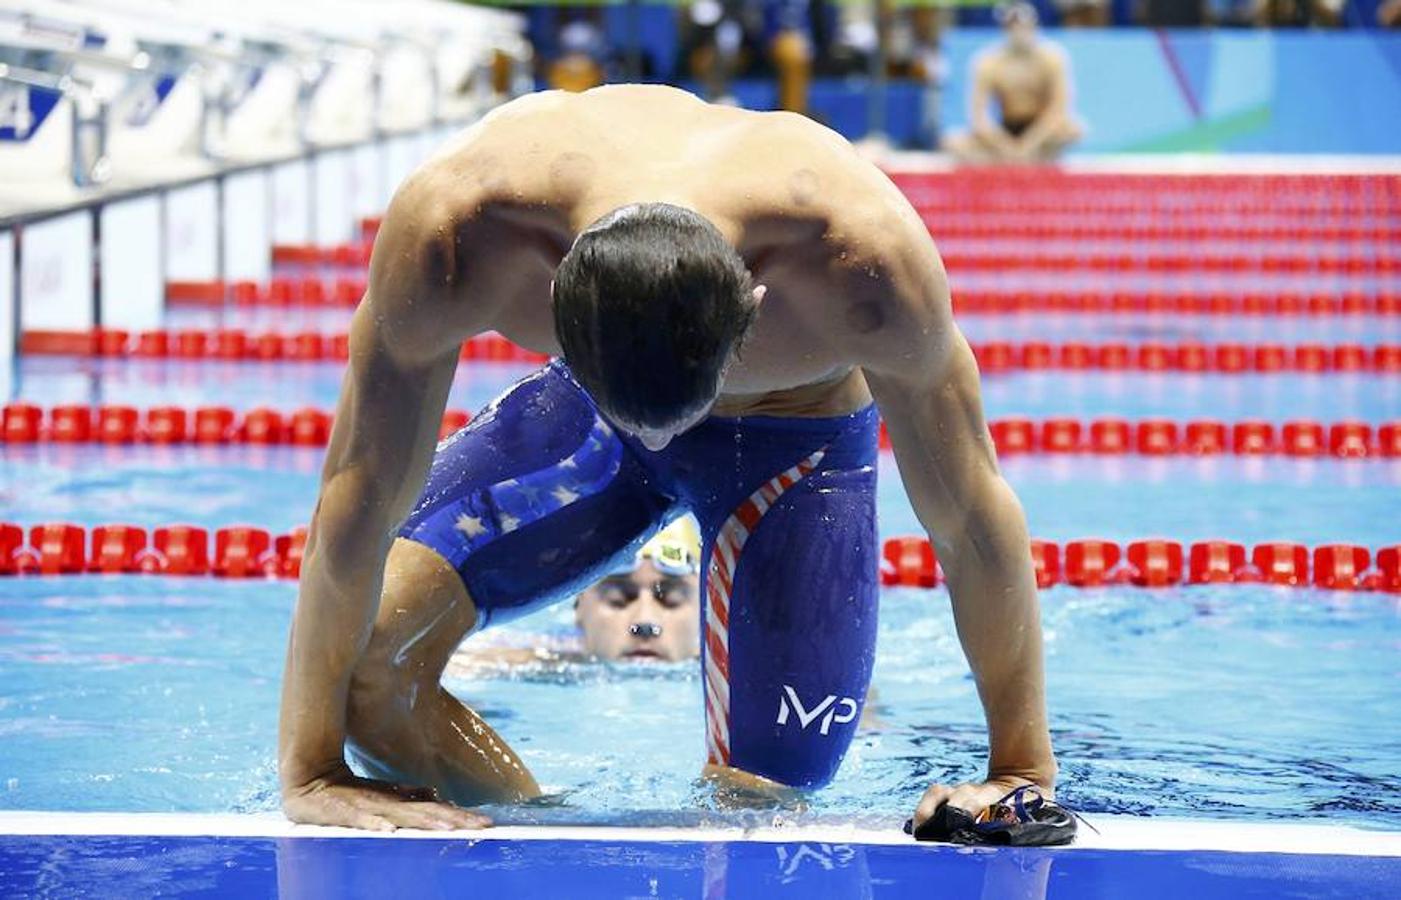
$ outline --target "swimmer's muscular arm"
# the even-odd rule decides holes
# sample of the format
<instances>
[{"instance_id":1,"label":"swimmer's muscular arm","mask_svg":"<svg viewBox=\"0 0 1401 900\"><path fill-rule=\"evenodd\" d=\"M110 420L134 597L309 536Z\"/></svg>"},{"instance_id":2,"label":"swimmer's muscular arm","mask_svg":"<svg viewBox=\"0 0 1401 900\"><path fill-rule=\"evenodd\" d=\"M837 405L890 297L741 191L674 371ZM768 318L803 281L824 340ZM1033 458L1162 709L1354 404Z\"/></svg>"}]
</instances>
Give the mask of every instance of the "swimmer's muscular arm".
<instances>
[{"instance_id":1,"label":"swimmer's muscular arm","mask_svg":"<svg viewBox=\"0 0 1401 900\"><path fill-rule=\"evenodd\" d=\"M915 510L934 542L949 585L958 635L974 675L988 725L990 754L986 782L956 786L933 785L921 800L915 818L920 823L946 801L975 813L1018 784L1031 780L1050 792L1057 774L1045 712L1042 634L1025 518L1017 498L1000 474L982 409L978 372L968 345L952 320L947 282L935 248L917 214L901 198L890 202L881 233L876 279L856 280L885 311L880 329L851 339L874 397L886 423L901 475Z\"/></svg>"},{"instance_id":2,"label":"swimmer's muscular arm","mask_svg":"<svg viewBox=\"0 0 1401 900\"><path fill-rule=\"evenodd\" d=\"M452 216L444 211L431 169L412 176L395 196L373 250L368 291L354 317L350 334L350 358L324 466L321 489L306 548L283 685L279 749L279 769L285 813L295 821L384 829L395 827L481 827L487 820L447 804L431 802L431 791L412 791L353 776L343 759L350 674L367 645L381 591L386 557L396 528L417 497L430 464L461 340L483 329L483 309L462 300Z\"/></svg>"}]
</instances>

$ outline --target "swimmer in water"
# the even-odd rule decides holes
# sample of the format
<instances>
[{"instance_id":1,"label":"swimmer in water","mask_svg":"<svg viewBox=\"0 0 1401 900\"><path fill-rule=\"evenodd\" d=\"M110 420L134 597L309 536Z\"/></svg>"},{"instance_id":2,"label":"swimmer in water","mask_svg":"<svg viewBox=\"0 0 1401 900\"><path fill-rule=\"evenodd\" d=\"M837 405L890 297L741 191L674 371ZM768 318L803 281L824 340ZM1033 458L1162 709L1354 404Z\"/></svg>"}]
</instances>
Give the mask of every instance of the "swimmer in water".
<instances>
[{"instance_id":1,"label":"swimmer in water","mask_svg":"<svg viewBox=\"0 0 1401 900\"><path fill-rule=\"evenodd\" d=\"M1042 163L1056 160L1069 145L1080 139L1082 131L1073 118L1070 107L1070 74L1061 49L1039 39L1037 9L1027 2L1014 2L998 8L998 17L1004 30L1005 42L979 54L972 63L971 126L969 132L952 134L945 142L945 149L965 163ZM995 122L988 111L992 99L997 103L1000 119Z\"/></svg>"},{"instance_id":2,"label":"swimmer in water","mask_svg":"<svg viewBox=\"0 0 1401 900\"><path fill-rule=\"evenodd\" d=\"M700 535L692 516L683 516L654 537L632 558L580 594L575 600L575 623L578 629L577 642L572 640L550 647L534 647L465 644L451 658L448 673L467 677L483 670L548 662L595 660L679 662L699 657L699 577Z\"/></svg>"},{"instance_id":3,"label":"swimmer in water","mask_svg":"<svg viewBox=\"0 0 1401 900\"><path fill-rule=\"evenodd\" d=\"M957 627L982 702L989 734L988 770L969 783L931 785L913 806L919 823L944 804L978 812L1024 783L1051 794L1057 769L1047 728L1039 609L1023 511L997 466L972 353L951 317L948 281L926 225L901 192L837 134L801 116L711 105L675 88L620 84L576 94L534 93L497 108L430 157L397 191L374 245L367 292L352 321L349 360L306 549L283 686L279 762L284 812L295 821L377 829L483 827L487 818L462 806L538 796L537 781L493 727L439 684L449 658L466 635L574 596L630 558L665 524L689 511L700 522L705 775L804 789L832 779L856 729L874 661L878 595L877 438L883 416L910 502L939 549ZM557 358L504 393L462 431L434 447L462 340L490 330ZM373 763L374 779L356 776L346 764L347 742Z\"/></svg>"}]
</instances>

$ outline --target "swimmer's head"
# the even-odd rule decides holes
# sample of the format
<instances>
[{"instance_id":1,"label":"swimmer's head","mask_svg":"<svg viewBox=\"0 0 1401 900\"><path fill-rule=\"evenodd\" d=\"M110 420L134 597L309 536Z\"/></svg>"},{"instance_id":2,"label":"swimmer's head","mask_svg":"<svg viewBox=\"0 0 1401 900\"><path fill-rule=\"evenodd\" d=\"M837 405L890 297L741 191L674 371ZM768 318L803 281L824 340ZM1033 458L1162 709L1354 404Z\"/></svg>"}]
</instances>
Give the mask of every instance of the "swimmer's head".
<instances>
[{"instance_id":1,"label":"swimmer's head","mask_svg":"<svg viewBox=\"0 0 1401 900\"><path fill-rule=\"evenodd\" d=\"M577 622L581 627L585 652L603 659L651 659L675 661L695 658L699 653L699 535L693 519L687 517L677 521L647 543L636 557L581 594L576 609Z\"/></svg>"},{"instance_id":2,"label":"swimmer's head","mask_svg":"<svg viewBox=\"0 0 1401 900\"><path fill-rule=\"evenodd\" d=\"M1004 30L1008 44L1015 49L1024 50L1035 45L1039 16L1034 5L1023 0L1017 0L997 7L996 16Z\"/></svg>"},{"instance_id":3,"label":"swimmer's head","mask_svg":"<svg viewBox=\"0 0 1401 900\"><path fill-rule=\"evenodd\" d=\"M556 333L567 364L608 417L655 449L704 418L719 393L725 371L754 320L762 290L755 289L742 259L710 221L688 209L663 203L627 205L604 216L581 233L558 267L552 287Z\"/></svg>"}]
</instances>

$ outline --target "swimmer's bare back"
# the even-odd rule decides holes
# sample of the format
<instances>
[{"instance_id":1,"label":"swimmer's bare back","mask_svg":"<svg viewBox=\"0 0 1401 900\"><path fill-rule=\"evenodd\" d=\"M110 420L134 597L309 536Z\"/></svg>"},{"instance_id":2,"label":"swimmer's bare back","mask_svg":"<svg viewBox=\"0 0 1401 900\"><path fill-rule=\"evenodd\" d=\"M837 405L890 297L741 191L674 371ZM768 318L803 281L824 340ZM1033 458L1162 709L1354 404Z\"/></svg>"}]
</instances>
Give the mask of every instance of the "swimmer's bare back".
<instances>
[{"instance_id":1,"label":"swimmer's bare back","mask_svg":"<svg viewBox=\"0 0 1401 900\"><path fill-rule=\"evenodd\" d=\"M349 676L369 641L391 540L423 486L462 340L492 329L533 350L556 354L549 282L577 233L612 209L634 203L666 201L707 217L736 248L766 292L754 330L725 380L716 415L832 416L854 411L874 398L885 420L913 507L933 537L950 584L959 634L977 680L990 728L990 762L986 781L930 787L915 814L921 821L945 800L971 809L1028 780L1051 789L1055 773L1044 709L1041 636L1024 516L1000 474L982 412L977 370L968 346L952 321L945 272L924 224L897 188L836 134L799 116L711 106L677 89L615 85L576 95L545 91L508 103L462 133L405 180L390 206L373 251L368 291L352 322L350 356L305 557L284 685L279 761L285 811L293 820L374 828L480 826L485 819L448 804L402 798L402 789L353 777L344 763Z\"/></svg>"}]
</instances>

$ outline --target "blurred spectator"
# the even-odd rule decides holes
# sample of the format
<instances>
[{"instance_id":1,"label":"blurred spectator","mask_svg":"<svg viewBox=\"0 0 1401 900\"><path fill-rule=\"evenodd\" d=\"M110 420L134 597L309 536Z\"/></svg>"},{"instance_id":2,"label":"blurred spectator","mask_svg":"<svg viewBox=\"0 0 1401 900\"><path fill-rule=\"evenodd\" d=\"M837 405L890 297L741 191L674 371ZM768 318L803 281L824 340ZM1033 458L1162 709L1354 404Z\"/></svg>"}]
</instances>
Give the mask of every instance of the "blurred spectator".
<instances>
[{"instance_id":1,"label":"blurred spectator","mask_svg":"<svg viewBox=\"0 0 1401 900\"><path fill-rule=\"evenodd\" d=\"M1377 9L1377 21L1380 26L1392 28L1401 27L1401 0L1388 0Z\"/></svg>"},{"instance_id":2,"label":"blurred spectator","mask_svg":"<svg viewBox=\"0 0 1401 900\"><path fill-rule=\"evenodd\" d=\"M1054 0L1054 5L1060 16L1061 24L1067 27L1106 27L1109 23L1109 0Z\"/></svg>"},{"instance_id":3,"label":"blurred spectator","mask_svg":"<svg viewBox=\"0 0 1401 900\"><path fill-rule=\"evenodd\" d=\"M602 84L604 79L603 62L607 55L606 41L597 15L586 18L571 18L558 31L558 56L548 64L546 78L551 88L578 92Z\"/></svg>"},{"instance_id":4,"label":"blurred spectator","mask_svg":"<svg viewBox=\"0 0 1401 900\"><path fill-rule=\"evenodd\" d=\"M973 61L970 127L966 133L951 136L944 145L961 162L982 163L1033 163L1053 160L1082 134L1070 111L1070 75L1061 49L1038 38L1036 9L1027 3L1015 3L998 10L1005 37L1005 42L982 51ZM989 112L990 100L997 103L1000 120L994 121Z\"/></svg>"}]
</instances>

